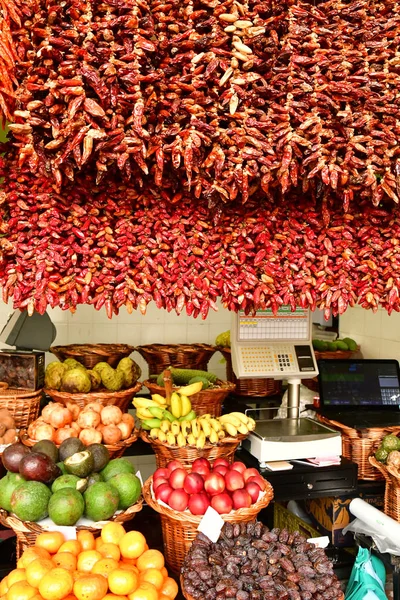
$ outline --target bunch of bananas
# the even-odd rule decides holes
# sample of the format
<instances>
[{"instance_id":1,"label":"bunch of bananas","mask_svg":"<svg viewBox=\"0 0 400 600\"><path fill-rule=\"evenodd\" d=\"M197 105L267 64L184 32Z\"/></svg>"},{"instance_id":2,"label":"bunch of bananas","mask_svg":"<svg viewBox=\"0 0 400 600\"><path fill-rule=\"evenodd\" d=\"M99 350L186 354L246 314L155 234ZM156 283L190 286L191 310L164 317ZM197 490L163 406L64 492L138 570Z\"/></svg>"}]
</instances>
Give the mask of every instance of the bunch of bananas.
<instances>
[{"instance_id":1,"label":"bunch of bananas","mask_svg":"<svg viewBox=\"0 0 400 600\"><path fill-rule=\"evenodd\" d=\"M239 412L234 412L215 418L208 414L190 419L186 417L171 422L170 420L164 419L152 427L149 434L151 438L167 444L173 446L183 447L189 445L200 449L204 447L206 443L215 444L227 436L232 437L242 434L247 434L255 428L255 421L244 414Z\"/></svg>"},{"instance_id":2,"label":"bunch of bananas","mask_svg":"<svg viewBox=\"0 0 400 600\"><path fill-rule=\"evenodd\" d=\"M148 430L160 426L161 421L165 420L171 422L182 420L190 421L196 417L196 413L192 409L190 398L186 395L173 392L168 405L166 398L158 394L153 394L150 399L140 397L134 398L133 403L136 409L136 415L141 421L142 428Z\"/></svg>"}]
</instances>

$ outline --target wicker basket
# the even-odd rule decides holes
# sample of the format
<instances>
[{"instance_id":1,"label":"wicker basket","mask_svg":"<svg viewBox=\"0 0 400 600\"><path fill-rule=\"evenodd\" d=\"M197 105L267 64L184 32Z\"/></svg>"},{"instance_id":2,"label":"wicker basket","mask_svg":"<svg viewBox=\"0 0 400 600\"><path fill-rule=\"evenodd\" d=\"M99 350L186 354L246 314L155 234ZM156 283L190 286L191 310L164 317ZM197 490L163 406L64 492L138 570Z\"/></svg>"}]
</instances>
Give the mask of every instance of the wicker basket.
<instances>
[{"instance_id":1,"label":"wicker basket","mask_svg":"<svg viewBox=\"0 0 400 600\"><path fill-rule=\"evenodd\" d=\"M61 404L73 403L78 404L80 408L84 408L88 404L92 402L98 402L104 406L109 405L117 405L124 413L129 405L129 404L137 392L141 389L142 385L139 381L133 387L115 392L104 390L99 390L87 393L71 393L50 389L44 389L45 393L52 398L53 401L63 403Z\"/></svg>"},{"instance_id":2,"label":"wicker basket","mask_svg":"<svg viewBox=\"0 0 400 600\"><path fill-rule=\"evenodd\" d=\"M314 352L316 360L325 359L348 359L352 357L360 351L360 347L358 345L357 350L353 351L349 350L345 351L346 350L326 351L319 351L315 350Z\"/></svg>"},{"instance_id":3,"label":"wicker basket","mask_svg":"<svg viewBox=\"0 0 400 600\"><path fill-rule=\"evenodd\" d=\"M380 480L384 479L381 471L376 469L369 460L372 450L384 435L391 433L397 435L400 431L400 427L372 428L361 430L357 430L322 416L318 415L319 421L340 432L342 436L342 455L346 458L358 464L358 479L363 480Z\"/></svg>"},{"instance_id":4,"label":"wicker basket","mask_svg":"<svg viewBox=\"0 0 400 600\"><path fill-rule=\"evenodd\" d=\"M47 531L39 523L26 521L22 521L15 516L10 514L3 509L0 509L0 523L15 532L17 540L17 560L27 547L34 545L37 537L40 533ZM138 512L142 510L143 506L143 500L141 496L138 501L126 510L113 516L110 521L122 523L132 520ZM101 533L101 526L97 527L85 526L78 526L76 530L88 530L95 534Z\"/></svg>"},{"instance_id":5,"label":"wicker basket","mask_svg":"<svg viewBox=\"0 0 400 600\"><path fill-rule=\"evenodd\" d=\"M27 428L29 424L39 416L40 406L43 395L43 390L32 391L30 392L23 390L2 387L0 390L0 408L8 409L8 410L13 417L17 429Z\"/></svg>"},{"instance_id":6,"label":"wicker basket","mask_svg":"<svg viewBox=\"0 0 400 600\"><path fill-rule=\"evenodd\" d=\"M233 371L231 353L231 348L215 348L222 354L226 361L226 374L227 380L235 384L235 393L240 396L262 397L274 395L281 393L283 382L268 378L261 378L237 379Z\"/></svg>"},{"instance_id":7,"label":"wicker basket","mask_svg":"<svg viewBox=\"0 0 400 600\"><path fill-rule=\"evenodd\" d=\"M241 441L247 437L246 435L240 435L234 438L224 438L219 444L215 445L210 444L199 450L194 446L187 446L181 447L168 445L157 440L151 439L145 430L140 430L140 436L143 441L150 444L156 456L156 462L157 468L166 466L171 460L178 460L188 467L190 467L194 460L201 457L205 458L212 463L219 457L226 458L229 462L233 462L236 450Z\"/></svg>"},{"instance_id":8,"label":"wicker basket","mask_svg":"<svg viewBox=\"0 0 400 600\"><path fill-rule=\"evenodd\" d=\"M222 403L229 393L233 392L235 386L234 383L217 380L216 384L220 387L209 388L191 396L190 399L193 410L199 415L206 414L211 414L214 416L220 416L222 411ZM156 383L147 380L143 382L143 385L147 387L151 394L159 394L165 397L166 393L165 388L157 385Z\"/></svg>"},{"instance_id":9,"label":"wicker basket","mask_svg":"<svg viewBox=\"0 0 400 600\"><path fill-rule=\"evenodd\" d=\"M134 352L135 347L125 344L73 344L64 346L54 346L49 349L61 362L69 358L74 358L82 364L88 369L92 369L98 362L106 362L115 367L122 358L127 357Z\"/></svg>"},{"instance_id":10,"label":"wicker basket","mask_svg":"<svg viewBox=\"0 0 400 600\"><path fill-rule=\"evenodd\" d=\"M374 454L370 454L369 460L372 467L380 472L386 483L385 487L384 502L384 513L386 514L398 522L400 522L400 474L394 466L390 465L385 465L375 459Z\"/></svg>"},{"instance_id":11,"label":"wicker basket","mask_svg":"<svg viewBox=\"0 0 400 600\"><path fill-rule=\"evenodd\" d=\"M206 371L208 362L217 349L207 344L198 343L196 344L173 344L169 345L163 344L158 344L142 345L135 348L147 362L149 367L149 374L159 374L170 366L178 368L197 369Z\"/></svg>"},{"instance_id":12,"label":"wicker basket","mask_svg":"<svg viewBox=\"0 0 400 600\"><path fill-rule=\"evenodd\" d=\"M104 444L108 450L111 458L115 459L121 457L127 449L138 439L139 435L139 430L134 429L130 437L117 443L111 445ZM26 431L22 430L20 433L21 442L27 446L31 447L38 442L30 438L29 438Z\"/></svg>"},{"instance_id":13,"label":"wicker basket","mask_svg":"<svg viewBox=\"0 0 400 600\"><path fill-rule=\"evenodd\" d=\"M164 554L166 561L173 572L179 573L185 556L197 534L197 529L202 517L193 515L187 511L181 513L160 504L153 498L151 489L152 487L152 476L144 484L142 491L146 503L157 512L160 513L164 550ZM222 516L225 521L232 522L247 522L253 520L261 510L267 507L272 500L273 496L273 489L269 482L267 482L266 492L260 500L249 508L242 508Z\"/></svg>"}]
</instances>

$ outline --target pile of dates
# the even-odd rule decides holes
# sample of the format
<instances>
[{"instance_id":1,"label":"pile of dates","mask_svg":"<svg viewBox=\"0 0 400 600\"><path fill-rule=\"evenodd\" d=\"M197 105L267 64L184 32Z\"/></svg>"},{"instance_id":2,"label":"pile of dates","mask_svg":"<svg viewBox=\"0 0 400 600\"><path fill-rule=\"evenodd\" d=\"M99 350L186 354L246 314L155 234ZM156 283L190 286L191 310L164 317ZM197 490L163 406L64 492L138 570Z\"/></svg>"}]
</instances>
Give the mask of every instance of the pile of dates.
<instances>
[{"instance_id":1,"label":"pile of dates","mask_svg":"<svg viewBox=\"0 0 400 600\"><path fill-rule=\"evenodd\" d=\"M194 599L209 600L223 600L227 599L246 600L326 600L343 598L340 583L333 571L333 567L323 550L310 543L298 532L290 533L285 529L274 528L270 530L260 522L253 521L248 523L235 524L225 523L217 543L213 543L200 532L195 539L185 559L182 569L182 580L184 593Z\"/></svg>"}]
</instances>

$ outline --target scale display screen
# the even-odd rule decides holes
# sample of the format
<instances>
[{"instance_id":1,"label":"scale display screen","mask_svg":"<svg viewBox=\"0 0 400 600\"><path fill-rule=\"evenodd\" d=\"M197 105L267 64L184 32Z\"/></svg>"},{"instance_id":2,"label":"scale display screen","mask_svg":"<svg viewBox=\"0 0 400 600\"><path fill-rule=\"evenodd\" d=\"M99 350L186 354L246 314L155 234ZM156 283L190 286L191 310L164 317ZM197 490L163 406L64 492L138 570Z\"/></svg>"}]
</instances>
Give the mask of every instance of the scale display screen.
<instances>
[{"instance_id":1,"label":"scale display screen","mask_svg":"<svg viewBox=\"0 0 400 600\"><path fill-rule=\"evenodd\" d=\"M258 341L283 341L287 340L306 341L310 341L310 322L308 310L298 308L292 313L290 306L281 306L276 316L270 309L259 311L253 316L246 315L243 311L239 312L238 319L238 334L237 338L239 342Z\"/></svg>"}]
</instances>

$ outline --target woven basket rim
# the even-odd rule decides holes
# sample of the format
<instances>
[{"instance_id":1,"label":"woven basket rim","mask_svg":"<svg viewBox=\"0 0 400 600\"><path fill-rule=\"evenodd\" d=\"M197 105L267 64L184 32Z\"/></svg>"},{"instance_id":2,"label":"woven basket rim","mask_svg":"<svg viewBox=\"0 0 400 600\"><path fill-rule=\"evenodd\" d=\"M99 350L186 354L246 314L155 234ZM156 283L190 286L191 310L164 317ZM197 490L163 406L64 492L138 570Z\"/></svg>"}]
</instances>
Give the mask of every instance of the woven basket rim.
<instances>
[{"instance_id":1,"label":"woven basket rim","mask_svg":"<svg viewBox=\"0 0 400 600\"><path fill-rule=\"evenodd\" d=\"M107 399L111 397L122 398L136 392L140 390L142 386L142 382L136 382L134 386L129 388L113 392L108 390L104 391L104 389L98 390L94 390L90 392L86 393L73 393L65 392L47 388L44 388L44 392L51 397L54 398L58 397L67 400L72 400L76 399L89 400L87 399L98 397Z\"/></svg>"},{"instance_id":2,"label":"woven basket rim","mask_svg":"<svg viewBox=\"0 0 400 600\"><path fill-rule=\"evenodd\" d=\"M152 498L151 490L152 480L152 475L143 484L142 492L145 500L148 505L163 516L173 520L183 522L192 525L198 525L203 517L194 515L187 511L181 512L176 511L168 507L160 505L159 503ZM220 515L225 521L232 522L238 521L242 517L256 516L260 511L268 506L274 497L272 485L266 479L266 488L264 496L250 507L238 509L228 514Z\"/></svg>"},{"instance_id":3,"label":"woven basket rim","mask_svg":"<svg viewBox=\"0 0 400 600\"><path fill-rule=\"evenodd\" d=\"M175 352L180 350L178 349L185 349L185 352L197 352L200 350L206 351L215 352L216 348L215 346L208 344L198 342L200 343L185 344L187 343L177 344L159 344L157 343L140 345L135 347L136 351L140 352L140 351L152 353L161 352Z\"/></svg>"},{"instance_id":4,"label":"woven basket rim","mask_svg":"<svg viewBox=\"0 0 400 600\"><path fill-rule=\"evenodd\" d=\"M27 400L32 399L36 399L41 396L44 390L43 388L33 391L28 391L23 389L17 388L0 388L0 400L4 399L9 400L10 398L23 399Z\"/></svg>"},{"instance_id":5,"label":"woven basket rim","mask_svg":"<svg viewBox=\"0 0 400 600\"><path fill-rule=\"evenodd\" d=\"M130 353L134 352L135 348L136 347L128 344L108 343L97 343L95 344L72 344L51 346L49 350L54 354L57 352L75 352L83 354L102 354L106 355L106 350L110 354L114 354L131 351Z\"/></svg>"},{"instance_id":6,"label":"woven basket rim","mask_svg":"<svg viewBox=\"0 0 400 600\"><path fill-rule=\"evenodd\" d=\"M240 434L235 437L226 437L221 440L218 444L206 444L201 450L206 450L214 448L218 448L235 443L239 444L240 442L248 437L248 434ZM179 449L177 445L170 445L161 441L157 439L153 440L154 439L149 438L147 430L139 429L139 437L145 442L160 447L167 448L173 450ZM184 448L195 448L195 446L187 444Z\"/></svg>"},{"instance_id":7,"label":"woven basket rim","mask_svg":"<svg viewBox=\"0 0 400 600\"><path fill-rule=\"evenodd\" d=\"M195 394L196 396L200 394L211 393L219 393L222 391L233 391L235 388L235 384L231 382L218 379L217 378L216 382L220 387L215 387L204 389L206 390L201 390ZM165 390L165 388L154 383L150 380L143 381L143 386L147 387L151 392L151 388L159 390ZM185 386L181 385L173 385L173 390L177 390Z\"/></svg>"},{"instance_id":8,"label":"woven basket rim","mask_svg":"<svg viewBox=\"0 0 400 600\"><path fill-rule=\"evenodd\" d=\"M131 436L115 444L102 444L110 451L114 451L122 449L120 448L130 447L139 437L139 429L135 428L132 432ZM20 431L20 438L21 442L27 446L32 447L39 440L34 440L28 437L27 430L24 429ZM57 448L61 446L56 444Z\"/></svg>"}]
</instances>

